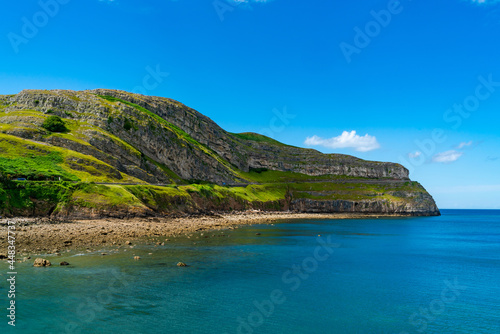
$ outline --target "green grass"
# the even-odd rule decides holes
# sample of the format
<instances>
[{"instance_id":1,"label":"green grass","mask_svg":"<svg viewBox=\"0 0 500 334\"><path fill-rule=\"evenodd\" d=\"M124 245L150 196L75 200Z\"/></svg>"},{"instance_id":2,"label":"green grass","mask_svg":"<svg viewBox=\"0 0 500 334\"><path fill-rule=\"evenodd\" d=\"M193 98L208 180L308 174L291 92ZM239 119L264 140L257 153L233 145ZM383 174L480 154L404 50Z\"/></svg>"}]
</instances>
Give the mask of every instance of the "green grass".
<instances>
[{"instance_id":1,"label":"green grass","mask_svg":"<svg viewBox=\"0 0 500 334\"><path fill-rule=\"evenodd\" d=\"M124 188L132 194L148 207L158 212L163 212L174 211L194 206L191 198L188 192L175 187L140 186L124 186Z\"/></svg>"},{"instance_id":2,"label":"green grass","mask_svg":"<svg viewBox=\"0 0 500 334\"><path fill-rule=\"evenodd\" d=\"M61 167L64 160L63 156L58 152L38 152L24 152L24 154L18 151L14 154L10 154L15 147L7 141L0 139L0 172L6 179L21 178L25 178L29 180L59 180L59 178L66 180L78 180L78 178Z\"/></svg>"},{"instance_id":3,"label":"green grass","mask_svg":"<svg viewBox=\"0 0 500 334\"><path fill-rule=\"evenodd\" d=\"M282 146L295 147L290 145L285 144L266 136L259 134L250 132L247 132L243 133L229 133L235 137L240 139L266 143L278 146Z\"/></svg>"},{"instance_id":4,"label":"green grass","mask_svg":"<svg viewBox=\"0 0 500 334\"><path fill-rule=\"evenodd\" d=\"M144 208L144 204L136 197L121 186L117 185L106 185L86 184L82 184L72 193L71 200L71 204L79 206L99 209L136 208Z\"/></svg>"},{"instance_id":5,"label":"green grass","mask_svg":"<svg viewBox=\"0 0 500 334\"><path fill-rule=\"evenodd\" d=\"M109 182L134 182L143 183L140 180L119 172L113 167L103 162L92 156L55 146L43 144L9 135L4 134L0 134L0 170L1 174L8 178L24 177L33 180L54 180L60 177L64 180L80 181Z\"/></svg>"},{"instance_id":6,"label":"green grass","mask_svg":"<svg viewBox=\"0 0 500 334\"><path fill-rule=\"evenodd\" d=\"M305 174L293 172L289 172L269 170L261 171L240 172L240 174L243 178L252 182L265 183L297 182L326 180L360 179L358 180L362 180L367 178L346 176L344 175L327 175L313 176Z\"/></svg>"},{"instance_id":7,"label":"green grass","mask_svg":"<svg viewBox=\"0 0 500 334\"><path fill-rule=\"evenodd\" d=\"M404 184L399 183L385 184L357 183L342 183L320 182L318 183L303 183L289 184L295 198L307 198L317 200L350 200L354 201L367 200L388 200L398 202L410 200L394 195L394 193L401 192L411 192L415 195L425 192L422 186L418 183Z\"/></svg>"}]
</instances>

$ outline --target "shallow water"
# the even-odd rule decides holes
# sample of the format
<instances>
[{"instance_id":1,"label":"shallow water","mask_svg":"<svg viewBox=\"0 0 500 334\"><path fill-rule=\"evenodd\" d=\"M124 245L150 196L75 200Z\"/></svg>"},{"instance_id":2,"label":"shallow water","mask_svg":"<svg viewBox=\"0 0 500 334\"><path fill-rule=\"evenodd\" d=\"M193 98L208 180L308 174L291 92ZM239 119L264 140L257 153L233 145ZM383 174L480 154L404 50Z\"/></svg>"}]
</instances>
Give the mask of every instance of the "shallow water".
<instances>
[{"instance_id":1,"label":"shallow water","mask_svg":"<svg viewBox=\"0 0 500 334\"><path fill-rule=\"evenodd\" d=\"M46 257L54 263L65 260L72 264L68 267L32 268L31 263L17 263L17 325L14 331L6 325L7 290L5 261L0 266L3 317L0 332L35 333L398 333L500 333L500 211L443 210L441 217L339 220L298 220L277 222L273 225L256 225L223 232L210 232L210 239L195 233L191 239L175 238L164 246L140 245L115 253L107 249L108 256L101 256L99 252L80 255L75 252L58 257ZM190 267L176 267L178 261L186 262ZM134 261L133 255L140 255L142 260Z\"/></svg>"}]
</instances>

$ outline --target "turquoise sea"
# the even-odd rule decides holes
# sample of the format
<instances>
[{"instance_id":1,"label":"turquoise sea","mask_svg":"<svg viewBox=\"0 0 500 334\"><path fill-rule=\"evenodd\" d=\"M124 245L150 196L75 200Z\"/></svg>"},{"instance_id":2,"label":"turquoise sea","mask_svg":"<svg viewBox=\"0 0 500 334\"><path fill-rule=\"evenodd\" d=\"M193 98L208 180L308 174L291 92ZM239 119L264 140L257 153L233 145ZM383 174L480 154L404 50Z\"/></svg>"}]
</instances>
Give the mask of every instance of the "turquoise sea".
<instances>
[{"instance_id":1,"label":"turquoise sea","mask_svg":"<svg viewBox=\"0 0 500 334\"><path fill-rule=\"evenodd\" d=\"M164 246L139 244L125 252L114 252L108 249L93 253L66 252L62 257L48 256L52 262L69 261L70 267L32 268L32 262L17 264L16 328L7 325L7 267L5 262L0 263L0 292L3 312L0 333L248 333L472 333L500 333L500 211L456 210L442 210L442 217L350 219L346 220L299 220L279 221L272 225L254 225L232 230L194 235L190 238L174 238ZM186 262L190 267L176 267L178 261ZM140 255L142 260L134 261L133 255ZM102 251L109 252L107 256L100 255Z\"/></svg>"}]
</instances>

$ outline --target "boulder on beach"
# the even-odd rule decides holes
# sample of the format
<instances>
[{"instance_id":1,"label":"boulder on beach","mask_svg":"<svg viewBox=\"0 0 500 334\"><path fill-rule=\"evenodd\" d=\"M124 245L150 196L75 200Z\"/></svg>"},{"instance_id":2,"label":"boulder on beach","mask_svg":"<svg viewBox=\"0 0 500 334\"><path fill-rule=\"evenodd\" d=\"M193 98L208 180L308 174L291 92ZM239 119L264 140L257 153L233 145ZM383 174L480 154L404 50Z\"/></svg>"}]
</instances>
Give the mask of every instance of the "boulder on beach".
<instances>
[{"instance_id":1,"label":"boulder on beach","mask_svg":"<svg viewBox=\"0 0 500 334\"><path fill-rule=\"evenodd\" d=\"M186 264L182 262L178 262L177 265L177 266L182 267L187 267L187 264Z\"/></svg>"},{"instance_id":2,"label":"boulder on beach","mask_svg":"<svg viewBox=\"0 0 500 334\"><path fill-rule=\"evenodd\" d=\"M35 267L44 267L51 266L51 265L50 261L40 258L36 258L33 265Z\"/></svg>"}]
</instances>

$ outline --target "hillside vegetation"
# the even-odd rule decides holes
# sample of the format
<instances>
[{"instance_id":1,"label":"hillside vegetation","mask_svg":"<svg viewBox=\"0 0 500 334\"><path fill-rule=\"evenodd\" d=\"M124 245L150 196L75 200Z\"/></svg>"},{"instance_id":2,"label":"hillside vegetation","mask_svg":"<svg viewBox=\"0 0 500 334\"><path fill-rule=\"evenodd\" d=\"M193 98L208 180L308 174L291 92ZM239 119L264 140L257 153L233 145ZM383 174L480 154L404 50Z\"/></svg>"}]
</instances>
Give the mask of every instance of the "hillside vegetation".
<instances>
[{"instance_id":1,"label":"hillside vegetation","mask_svg":"<svg viewBox=\"0 0 500 334\"><path fill-rule=\"evenodd\" d=\"M422 186L409 180L408 171L399 164L366 161L348 155L324 154L314 150L298 148L255 133L234 134L225 131L207 117L176 101L167 98L151 97L113 90L73 91L55 90L51 91L27 90L16 95L0 96L0 210L3 215L50 215L63 217L137 216L189 212L225 211L251 209L323 212L366 212L424 214L439 214L434 202Z\"/></svg>"}]
</instances>

